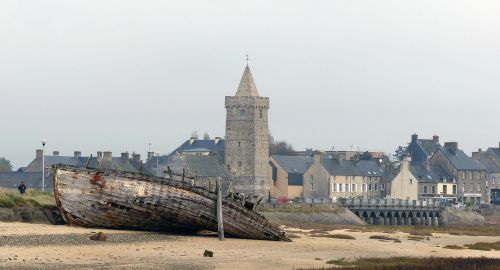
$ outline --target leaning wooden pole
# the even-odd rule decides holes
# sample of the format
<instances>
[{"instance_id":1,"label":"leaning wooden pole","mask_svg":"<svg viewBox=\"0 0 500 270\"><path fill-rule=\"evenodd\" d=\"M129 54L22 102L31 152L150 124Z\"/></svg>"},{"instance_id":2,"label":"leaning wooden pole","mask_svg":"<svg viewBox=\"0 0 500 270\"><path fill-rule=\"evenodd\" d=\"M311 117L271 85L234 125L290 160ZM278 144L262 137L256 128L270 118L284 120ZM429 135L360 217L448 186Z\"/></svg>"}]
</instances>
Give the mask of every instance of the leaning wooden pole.
<instances>
[{"instance_id":1,"label":"leaning wooden pole","mask_svg":"<svg viewBox=\"0 0 500 270\"><path fill-rule=\"evenodd\" d=\"M218 176L216 184L217 188L217 216L218 228L218 232L219 240L224 240L224 235L223 218L222 199L222 193L221 178L219 177Z\"/></svg>"}]
</instances>

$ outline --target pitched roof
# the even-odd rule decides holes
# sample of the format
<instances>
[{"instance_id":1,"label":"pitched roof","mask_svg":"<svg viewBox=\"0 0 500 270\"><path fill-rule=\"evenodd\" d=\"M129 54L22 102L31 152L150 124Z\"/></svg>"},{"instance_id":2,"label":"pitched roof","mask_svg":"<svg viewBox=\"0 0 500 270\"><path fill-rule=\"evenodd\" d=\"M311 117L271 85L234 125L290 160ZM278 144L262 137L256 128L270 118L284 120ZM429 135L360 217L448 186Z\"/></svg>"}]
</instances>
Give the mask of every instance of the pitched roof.
<instances>
[{"instance_id":1,"label":"pitched roof","mask_svg":"<svg viewBox=\"0 0 500 270\"><path fill-rule=\"evenodd\" d=\"M440 182L449 181L453 179L453 176L450 174L440 166L429 166L429 169L425 166L417 165L413 165L409 167L411 172L417 179L417 181L426 182Z\"/></svg>"},{"instance_id":2,"label":"pitched roof","mask_svg":"<svg viewBox=\"0 0 500 270\"><path fill-rule=\"evenodd\" d=\"M479 161L485 168L488 173L500 173L500 166L497 165L492 159L485 157L483 159L482 157Z\"/></svg>"},{"instance_id":3,"label":"pitched roof","mask_svg":"<svg viewBox=\"0 0 500 270\"><path fill-rule=\"evenodd\" d=\"M461 170L485 170L485 167L478 161L473 159L465 154L462 150L458 149L454 151L448 147L444 146L440 146L439 148L456 169Z\"/></svg>"},{"instance_id":4,"label":"pitched roof","mask_svg":"<svg viewBox=\"0 0 500 270\"><path fill-rule=\"evenodd\" d=\"M216 156L212 155L184 155L185 163L189 171L193 175L201 177L230 177L229 173L224 166Z\"/></svg>"},{"instance_id":5,"label":"pitched roof","mask_svg":"<svg viewBox=\"0 0 500 270\"><path fill-rule=\"evenodd\" d=\"M0 187L7 188L17 188L21 181L24 181L25 185L29 188L42 188L42 172L0 172ZM46 175L45 180L45 184L46 188L53 188L53 183L50 178L50 176Z\"/></svg>"},{"instance_id":6,"label":"pitched roof","mask_svg":"<svg viewBox=\"0 0 500 270\"><path fill-rule=\"evenodd\" d=\"M433 154L439 147L440 146L439 142L437 142L431 139L418 139L417 141L418 143L422 148L429 156Z\"/></svg>"},{"instance_id":7,"label":"pitched roof","mask_svg":"<svg viewBox=\"0 0 500 270\"><path fill-rule=\"evenodd\" d=\"M89 162L89 157L59 156L50 156L46 155L48 156L44 156L44 164L46 168L52 167L54 165L60 164L84 167L88 164L88 168L98 168L118 170L133 172L138 172L138 169L132 164L130 160L122 157L112 157L111 161L106 160L101 158L92 157ZM41 172L41 168L42 164L41 160L35 159L27 166L25 172ZM99 158L100 162L97 162Z\"/></svg>"},{"instance_id":8,"label":"pitched roof","mask_svg":"<svg viewBox=\"0 0 500 270\"><path fill-rule=\"evenodd\" d=\"M313 162L313 158L309 156L291 156L277 155L273 155L272 158L288 173L304 174L306 170L310 167Z\"/></svg>"},{"instance_id":9,"label":"pitched roof","mask_svg":"<svg viewBox=\"0 0 500 270\"><path fill-rule=\"evenodd\" d=\"M236 93L236 96L259 96L257 89L250 70L249 66L248 65L246 66Z\"/></svg>"},{"instance_id":10,"label":"pitched roof","mask_svg":"<svg viewBox=\"0 0 500 270\"><path fill-rule=\"evenodd\" d=\"M496 148L490 147L487 151L491 153L495 156L496 156L496 159L500 160L500 148Z\"/></svg>"},{"instance_id":11,"label":"pitched roof","mask_svg":"<svg viewBox=\"0 0 500 270\"><path fill-rule=\"evenodd\" d=\"M381 166L378 162L371 160L344 160L340 161L335 159L327 158L322 158L321 162L323 166L331 175L354 176L383 176L384 172Z\"/></svg>"},{"instance_id":12,"label":"pitched roof","mask_svg":"<svg viewBox=\"0 0 500 270\"><path fill-rule=\"evenodd\" d=\"M205 140L194 139L190 140L186 140L185 142L172 152L173 153L178 152L182 153L183 152L217 152L218 154L223 156L224 152L225 140L223 139L216 139L218 140L213 139Z\"/></svg>"}]
</instances>

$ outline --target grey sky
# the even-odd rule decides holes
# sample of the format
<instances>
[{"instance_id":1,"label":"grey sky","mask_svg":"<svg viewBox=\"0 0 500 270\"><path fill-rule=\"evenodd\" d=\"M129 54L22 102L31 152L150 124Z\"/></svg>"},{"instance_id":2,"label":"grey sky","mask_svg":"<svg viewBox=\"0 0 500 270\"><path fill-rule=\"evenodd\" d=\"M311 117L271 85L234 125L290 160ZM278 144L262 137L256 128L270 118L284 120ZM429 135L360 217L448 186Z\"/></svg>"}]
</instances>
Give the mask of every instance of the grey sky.
<instances>
[{"instance_id":1,"label":"grey sky","mask_svg":"<svg viewBox=\"0 0 500 270\"><path fill-rule=\"evenodd\" d=\"M437 133L444 140L456 140L467 153L479 147L496 146L500 138L499 112L500 100L500 1L381 1L234 1L111 1L93 0L71 1L34 1L2 0L0 4L0 107L5 118L1 127L0 155L11 159L16 167L28 165L43 136L48 139L47 150L69 155L75 150L81 150L85 156L99 150L146 152L150 141L161 153L170 152L196 130L202 135L205 130L212 136L224 136L225 115L224 96L234 94L244 68L246 52L250 54L250 64L260 95L271 97L270 128L275 138L287 140L297 148L344 149L354 148L389 151L409 140L412 132L428 138Z\"/></svg>"}]
</instances>

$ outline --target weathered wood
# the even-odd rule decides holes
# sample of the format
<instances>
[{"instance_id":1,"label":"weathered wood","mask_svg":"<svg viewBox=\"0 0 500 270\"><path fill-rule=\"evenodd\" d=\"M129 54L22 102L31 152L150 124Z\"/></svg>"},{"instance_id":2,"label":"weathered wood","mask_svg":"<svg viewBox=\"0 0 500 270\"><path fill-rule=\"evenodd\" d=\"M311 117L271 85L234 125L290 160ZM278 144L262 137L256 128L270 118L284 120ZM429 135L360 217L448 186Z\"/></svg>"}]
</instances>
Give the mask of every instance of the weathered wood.
<instances>
[{"instance_id":1,"label":"weathered wood","mask_svg":"<svg viewBox=\"0 0 500 270\"><path fill-rule=\"evenodd\" d=\"M154 230L171 230L179 228L197 230L205 230L218 231L217 204L217 194L202 187L193 186L189 183L168 178L152 177L137 173L57 165L54 170L54 193L59 210L66 221L70 224L91 227L118 228L128 228ZM227 199L221 199L224 233L235 237L257 239L289 241L284 232L257 212L244 208L240 202Z\"/></svg>"},{"instance_id":2,"label":"weathered wood","mask_svg":"<svg viewBox=\"0 0 500 270\"><path fill-rule=\"evenodd\" d=\"M221 180L219 176L216 183L217 187L217 214L218 232L219 240L224 240L224 234L223 217L222 198L222 191Z\"/></svg>"}]
</instances>

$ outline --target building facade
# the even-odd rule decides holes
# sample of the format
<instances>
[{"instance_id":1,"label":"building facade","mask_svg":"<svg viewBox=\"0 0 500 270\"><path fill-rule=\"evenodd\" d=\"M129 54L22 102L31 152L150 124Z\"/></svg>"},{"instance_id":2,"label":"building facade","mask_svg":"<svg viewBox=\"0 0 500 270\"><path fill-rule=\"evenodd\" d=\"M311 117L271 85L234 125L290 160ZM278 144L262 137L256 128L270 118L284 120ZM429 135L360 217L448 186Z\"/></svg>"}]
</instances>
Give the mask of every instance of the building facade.
<instances>
[{"instance_id":1,"label":"building facade","mask_svg":"<svg viewBox=\"0 0 500 270\"><path fill-rule=\"evenodd\" d=\"M445 142L444 147L439 147L429 160L430 165L439 165L449 173L456 181L458 192L458 200L459 200L465 203L470 202L476 205L482 203L489 203L489 195L486 186L486 171L484 166L480 162L469 157L461 150L458 147L458 142Z\"/></svg>"},{"instance_id":2,"label":"building facade","mask_svg":"<svg viewBox=\"0 0 500 270\"><path fill-rule=\"evenodd\" d=\"M260 97L258 92L248 64L245 69L235 96L225 96L226 120L226 131L224 155L224 159L226 167L233 177L234 181L234 187L237 192L241 192L264 196L270 196L271 181L269 165L269 137L268 120L269 98L265 97Z\"/></svg>"}]
</instances>

